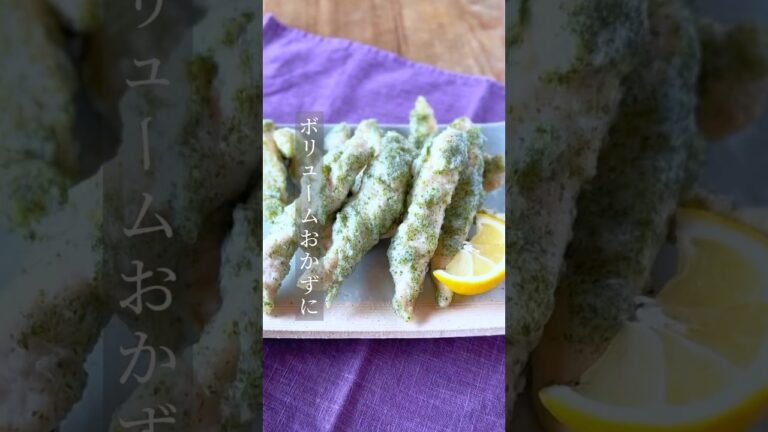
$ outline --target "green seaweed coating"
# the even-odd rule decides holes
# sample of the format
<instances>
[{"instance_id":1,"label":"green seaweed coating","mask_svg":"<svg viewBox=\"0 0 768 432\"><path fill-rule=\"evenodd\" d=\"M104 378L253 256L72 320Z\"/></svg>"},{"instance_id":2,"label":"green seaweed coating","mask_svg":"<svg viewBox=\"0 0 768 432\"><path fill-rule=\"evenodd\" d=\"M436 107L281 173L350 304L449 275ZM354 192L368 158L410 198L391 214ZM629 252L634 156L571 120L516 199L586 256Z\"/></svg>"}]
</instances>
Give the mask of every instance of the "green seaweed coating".
<instances>
[{"instance_id":1,"label":"green seaweed coating","mask_svg":"<svg viewBox=\"0 0 768 432\"><path fill-rule=\"evenodd\" d=\"M485 193L483 187L484 157L483 151L486 139L478 127L473 125L469 118L463 117L451 123L451 127L463 131L467 134L468 151L468 161L461 172L459 180L446 212L436 250L431 262L432 270L443 269L459 251L466 240L477 212L483 203ZM435 294L438 306L445 307L449 305L453 297L453 292L437 280L435 282Z\"/></svg>"},{"instance_id":2,"label":"green seaweed coating","mask_svg":"<svg viewBox=\"0 0 768 432\"><path fill-rule=\"evenodd\" d=\"M651 268L665 238L669 219L673 215L688 178L690 157L695 157L697 143L695 123L696 85L700 52L692 14L677 2L650 0L651 38L637 57L642 65L623 78L624 93L598 161L596 174L579 196L572 238L565 256L566 263L558 284L554 312L545 329L541 342L532 357L534 393L541 387L557 383L572 384L595 361L626 320L631 319L635 309L634 300L646 285Z\"/></svg>"},{"instance_id":3,"label":"green seaweed coating","mask_svg":"<svg viewBox=\"0 0 768 432\"><path fill-rule=\"evenodd\" d=\"M262 176L263 198L263 209L266 220L271 222L275 220L283 209L287 200L287 189L288 175L286 167L281 157L280 152L273 136L274 132L265 132L263 136L263 146L262 153L263 167Z\"/></svg>"},{"instance_id":4,"label":"green seaweed coating","mask_svg":"<svg viewBox=\"0 0 768 432\"><path fill-rule=\"evenodd\" d=\"M649 44L643 56L652 67L638 69L624 79L625 93L600 158L596 175L579 198L573 237L566 256L567 270L562 276L558 290L568 295L564 299L573 318L564 337L574 343L597 347L611 338L623 321L629 318L633 310L633 298L640 294L666 234L668 222L674 211L687 180L689 159L695 156L697 141L695 125L696 85L700 55L697 35L691 13L673 2L663 6L661 0L652 0L652 33L662 35ZM660 46L665 48L664 54L659 56Z\"/></svg>"},{"instance_id":5,"label":"green seaweed coating","mask_svg":"<svg viewBox=\"0 0 768 432\"><path fill-rule=\"evenodd\" d=\"M505 172L506 203L510 211L506 219L506 267L507 351L507 374L515 384L507 388L506 401L508 413L513 410L523 368L531 351L539 344L544 327L553 311L555 291L576 210L576 202L583 183L593 177L601 146L620 99L622 78L635 64L634 54L647 35L647 2L643 0L539 0L527 2L524 24L517 42L507 46L507 75L515 78L508 82L507 131L506 160L510 162ZM547 43L555 43L560 50L545 49ZM506 424L511 428L511 415ZM534 55L538 61L529 62Z\"/></svg>"},{"instance_id":6,"label":"green seaweed coating","mask_svg":"<svg viewBox=\"0 0 768 432\"><path fill-rule=\"evenodd\" d=\"M410 134L409 138L413 141L415 147L418 151L423 147L428 138L435 134L437 130L437 124L433 109L422 95L416 98L414 106L409 115L409 122Z\"/></svg>"},{"instance_id":7,"label":"green seaweed coating","mask_svg":"<svg viewBox=\"0 0 768 432\"><path fill-rule=\"evenodd\" d=\"M398 316L407 321L412 319L414 303L420 292L429 262L437 247L439 236L445 213L459 180L459 174L467 162L467 135L462 131L449 127L435 138L431 145L432 149L413 184L406 216L394 235L387 253L395 286L395 294L392 301L393 309Z\"/></svg>"},{"instance_id":8,"label":"green seaweed coating","mask_svg":"<svg viewBox=\"0 0 768 432\"><path fill-rule=\"evenodd\" d=\"M379 130L376 121L366 120L359 125L353 137L337 150L324 155L320 171L323 180L319 195L315 201L320 203L314 215L320 224L326 224L341 206L349 193L357 174L374 158L376 145L380 144ZM290 261L299 246L299 203L297 199L285 208L275 221L264 243L263 264L264 277L263 296L263 308L265 313L270 314L273 310L278 289L290 269Z\"/></svg>"},{"instance_id":9,"label":"green seaweed coating","mask_svg":"<svg viewBox=\"0 0 768 432\"><path fill-rule=\"evenodd\" d=\"M372 161L363 174L361 189L340 211L333 226L332 245L317 267L305 273L299 280L305 280L309 277L318 277L327 290L326 305L330 305L344 279L352 273L354 267L401 215L403 211L411 177L410 169L415 153L414 144L395 132L388 132L384 138L381 153Z\"/></svg>"}]
</instances>

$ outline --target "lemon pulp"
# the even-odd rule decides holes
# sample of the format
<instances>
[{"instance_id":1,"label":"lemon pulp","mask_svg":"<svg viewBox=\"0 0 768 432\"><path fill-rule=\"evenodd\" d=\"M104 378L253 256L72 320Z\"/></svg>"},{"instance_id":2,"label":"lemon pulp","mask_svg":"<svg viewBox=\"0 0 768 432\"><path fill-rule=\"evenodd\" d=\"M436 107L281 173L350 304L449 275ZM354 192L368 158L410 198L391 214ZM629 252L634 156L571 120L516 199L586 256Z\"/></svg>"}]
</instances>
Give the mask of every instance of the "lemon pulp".
<instances>
[{"instance_id":1,"label":"lemon pulp","mask_svg":"<svg viewBox=\"0 0 768 432\"><path fill-rule=\"evenodd\" d=\"M504 264L505 251L504 234L504 221L499 217L485 213L477 213L477 233L462 248L448 264L444 270L435 270L432 274L435 279L456 293L464 295L473 295L485 292L497 286L503 281L505 273Z\"/></svg>"},{"instance_id":2,"label":"lemon pulp","mask_svg":"<svg viewBox=\"0 0 768 432\"><path fill-rule=\"evenodd\" d=\"M731 431L744 430L768 412L768 237L744 224L716 214L700 210L681 209L678 213L677 237L681 268L655 299L641 299L636 320L626 323L599 359L584 373L577 386L554 386L543 389L539 395L544 406L562 423L574 431Z\"/></svg>"}]
</instances>

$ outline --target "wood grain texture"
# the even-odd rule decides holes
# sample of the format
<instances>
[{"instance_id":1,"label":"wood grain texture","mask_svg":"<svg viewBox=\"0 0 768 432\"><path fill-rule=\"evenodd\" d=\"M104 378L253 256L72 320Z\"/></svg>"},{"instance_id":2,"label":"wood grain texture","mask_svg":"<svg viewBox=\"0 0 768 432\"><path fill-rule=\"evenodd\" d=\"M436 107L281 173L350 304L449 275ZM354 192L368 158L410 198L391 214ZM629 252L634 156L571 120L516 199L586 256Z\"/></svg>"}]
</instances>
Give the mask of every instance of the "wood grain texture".
<instances>
[{"instance_id":1,"label":"wood grain texture","mask_svg":"<svg viewBox=\"0 0 768 432\"><path fill-rule=\"evenodd\" d=\"M317 34L350 39L396 53L412 60L433 65L450 71L487 76L500 82L504 82L504 2L500 0L264 0L264 13L271 12L283 23Z\"/></svg>"}]
</instances>

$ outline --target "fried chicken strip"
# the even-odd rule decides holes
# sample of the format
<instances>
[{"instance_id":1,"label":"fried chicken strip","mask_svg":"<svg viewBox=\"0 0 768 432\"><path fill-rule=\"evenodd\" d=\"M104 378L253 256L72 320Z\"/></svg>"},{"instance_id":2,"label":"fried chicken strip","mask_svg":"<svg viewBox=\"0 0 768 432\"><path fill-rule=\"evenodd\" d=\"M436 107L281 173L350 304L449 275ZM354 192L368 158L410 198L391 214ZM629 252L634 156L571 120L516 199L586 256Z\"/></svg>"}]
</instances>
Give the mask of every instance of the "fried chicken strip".
<instances>
[{"instance_id":1,"label":"fried chicken strip","mask_svg":"<svg viewBox=\"0 0 768 432\"><path fill-rule=\"evenodd\" d=\"M380 155L376 156L365 171L360 191L349 200L337 215L333 230L331 246L318 265L307 271L299 280L299 286L303 287L301 281L311 277L317 277L321 287L327 289L326 306L329 307L343 281L352 273L354 267L371 248L377 244L383 233L387 231L403 212L410 182L410 168L416 152L412 142L394 132L388 132L384 138Z\"/></svg>"},{"instance_id":2,"label":"fried chicken strip","mask_svg":"<svg viewBox=\"0 0 768 432\"><path fill-rule=\"evenodd\" d=\"M508 37L508 76L513 77L508 84L509 103L507 157L511 164L506 171L506 202L511 211L506 221L506 252L507 338L507 373L514 383L506 389L507 411L512 413L517 392L522 390L522 372L530 353L537 345L554 306L554 294L565 250L571 236L571 228L576 212L576 201L582 184L594 175L599 150L618 106L621 94L620 81L631 65L632 56L639 42L647 33L646 4L644 0L624 1L542 0L533 2L515 0L507 9L511 15Z\"/></svg>"},{"instance_id":3,"label":"fried chicken strip","mask_svg":"<svg viewBox=\"0 0 768 432\"><path fill-rule=\"evenodd\" d=\"M111 430L121 431L120 419L140 418L143 409L169 403L176 408L176 429L194 432L248 431L256 415L256 396L259 392L261 371L260 355L256 345L261 329L257 327L257 297L260 281L258 265L261 230L261 214L256 210L260 196L256 191L246 203L238 206L234 212L234 225L223 248L219 287L222 298L222 304L198 341L188 349L185 358L191 359L191 364L181 364L174 370L158 369L150 381L139 386L113 416Z\"/></svg>"},{"instance_id":4,"label":"fried chicken strip","mask_svg":"<svg viewBox=\"0 0 768 432\"><path fill-rule=\"evenodd\" d=\"M261 157L260 150L256 145L260 114L259 89L256 82L257 69L247 60L255 58L260 35L252 3L245 1L237 1L210 8L204 18L186 36L195 40L193 53L185 44L176 49L159 76L176 78L167 86L137 86L125 95L120 106L124 127L121 147L116 158L105 165L105 233L106 267L113 270L105 274L105 282L113 304L127 324L148 334L148 343L173 347L185 346L198 338L209 315L200 317L192 305L207 307L218 305L219 297L216 287L216 272L220 245L226 235L226 219L231 213L234 202L258 180L253 178ZM172 305L162 312L146 311L138 317L132 312L118 307L117 302L130 296L136 288L123 280L122 275L136 275L136 261L143 263L144 270L167 268L178 274L175 285L186 287L175 291ZM161 231L128 237L125 230L136 225L142 206L148 206L141 226L158 226L158 215L167 222L171 232ZM150 147L149 170L143 170L141 123L148 117L152 119L146 131Z\"/></svg>"},{"instance_id":5,"label":"fried chicken strip","mask_svg":"<svg viewBox=\"0 0 768 432\"><path fill-rule=\"evenodd\" d=\"M342 122L342 123L335 125L328 134L324 137L324 148L327 152L331 152L336 150L342 145L350 138L352 134L350 129L347 124Z\"/></svg>"},{"instance_id":6,"label":"fried chicken strip","mask_svg":"<svg viewBox=\"0 0 768 432\"><path fill-rule=\"evenodd\" d=\"M413 108L409 114L409 127L411 135L409 137L413 142L414 146L418 151L422 148L429 138L433 136L437 131L437 122L435 117L433 108L429 104L423 96L419 96L416 100Z\"/></svg>"},{"instance_id":7,"label":"fried chicken strip","mask_svg":"<svg viewBox=\"0 0 768 432\"><path fill-rule=\"evenodd\" d=\"M367 120L360 124L353 136L340 148L323 156L321 171L323 184L321 196L317 198L323 205L317 218L321 225L328 224L336 212L342 205L350 191L357 175L373 158L380 140L378 127L375 121ZM263 284L263 308L265 313L270 314L273 310L276 296L282 282L290 270L290 261L299 246L299 217L298 213L299 203L298 199L286 207L273 224L264 243L263 262L264 279Z\"/></svg>"},{"instance_id":8,"label":"fried chicken strip","mask_svg":"<svg viewBox=\"0 0 768 432\"><path fill-rule=\"evenodd\" d=\"M555 309L532 359L534 396L542 387L554 384L573 384L599 356L624 322L634 314L634 298L641 294L666 235L669 221L674 213L687 180L689 159L695 156L697 143L695 119L696 91L700 54L694 17L680 1L651 0L649 6L650 37L640 57L642 65L624 79L624 92L617 116L610 128L607 141L600 155L596 175L584 189L579 197L573 237L566 254L566 264L557 289ZM556 421L537 403L538 415L551 430L556 430Z\"/></svg>"},{"instance_id":9,"label":"fried chicken strip","mask_svg":"<svg viewBox=\"0 0 768 432\"><path fill-rule=\"evenodd\" d=\"M459 174L467 162L467 135L462 131L450 127L433 139L429 154L414 181L406 214L393 237L387 253L395 286L395 291L392 303L395 313L406 322L412 320L414 303L420 293L429 262L437 248L439 235L446 211L459 181Z\"/></svg>"},{"instance_id":10,"label":"fried chicken strip","mask_svg":"<svg viewBox=\"0 0 768 432\"><path fill-rule=\"evenodd\" d=\"M262 147L263 167L262 177L263 193L263 203L264 215L267 221L272 222L280 213L286 204L287 198L287 184L288 174L279 149L274 134L276 133L274 123L268 119L263 122L263 143Z\"/></svg>"},{"instance_id":11,"label":"fried chicken strip","mask_svg":"<svg viewBox=\"0 0 768 432\"><path fill-rule=\"evenodd\" d=\"M413 176L417 174L427 157L428 158L430 142L437 131L437 123L433 109L424 97L419 96L416 101L409 115L410 120L409 123L410 132L409 139L413 141L416 147L420 152L413 164ZM486 192L490 192L500 187L504 183L505 163L503 155L497 155L483 154L483 187Z\"/></svg>"},{"instance_id":12,"label":"fried chicken strip","mask_svg":"<svg viewBox=\"0 0 768 432\"><path fill-rule=\"evenodd\" d=\"M468 235L476 214L484 200L483 180L484 164L483 150L486 139L477 127L465 116L453 122L450 126L467 134L467 163L461 171L459 181L446 212L436 250L431 260L431 270L444 269L461 248ZM447 308L453 297L453 292L440 282L435 280L435 295L438 306Z\"/></svg>"},{"instance_id":13,"label":"fried chicken strip","mask_svg":"<svg viewBox=\"0 0 768 432\"><path fill-rule=\"evenodd\" d=\"M84 365L111 313L106 303L97 274L101 264L100 220L102 207L100 177L96 176L70 190L68 204L41 220L37 228L38 236L34 242L28 241L18 253L24 256L20 269L9 285L0 288L0 356L3 367L0 372L0 430L12 432L31 432L48 431L56 428L75 403L81 399L87 378Z\"/></svg>"},{"instance_id":14,"label":"fried chicken strip","mask_svg":"<svg viewBox=\"0 0 768 432\"><path fill-rule=\"evenodd\" d=\"M33 225L65 203L68 190L74 183L77 166L78 145L73 136L75 117L74 96L77 84L77 73L65 50L63 32L47 4L41 0L20 1L2 1L3 12L0 16L0 57L14 60L0 70L0 104L3 114L0 118L0 198L4 203L0 211L3 224L19 230L31 230Z\"/></svg>"},{"instance_id":15,"label":"fried chicken strip","mask_svg":"<svg viewBox=\"0 0 768 432\"><path fill-rule=\"evenodd\" d=\"M54 429L74 403L80 399L85 382L84 362L112 311L107 294L100 287L116 285L110 283L120 272L114 272L113 262L101 263L103 257L114 257L122 252L129 256L131 251L121 251L119 238L125 236L120 229L102 231L100 211L106 209L119 215L121 197L112 186L104 187L100 173L67 192L69 196L62 212L54 212L52 207L35 215L38 219L50 214L54 230L50 232L46 218L36 228L36 238L42 248L30 255L46 257L36 262L3 293L16 302L3 302L14 310L4 314L2 328L11 331L10 339L0 342L1 348L16 369L7 371L12 378L3 382L21 381L21 388L11 384L12 393L2 391L0 430L37 431ZM146 110L130 110L142 103L133 98L124 105L125 124L139 125L130 121L149 112L181 120L182 126L169 132L179 138L167 140L177 145L159 146L172 148L167 155L152 154L161 157L178 152L190 168L179 189L174 189L176 177L156 188L139 189L146 184L136 185L134 190L152 190L155 200L162 200L161 212L166 216L172 213L178 226L191 242L199 241L217 229L207 229L203 235L198 235L200 225L224 202L240 192L235 184L241 181L225 175L213 188L216 196L208 196L201 190L185 190L184 186L194 187L190 179L207 177L213 167L202 162L187 151L197 148L187 126L210 113L202 113L202 105L226 118L229 136L240 136L245 128L239 122L254 116L252 112L242 110L243 117L233 116L232 91L237 92L238 102L248 104L253 94L250 77L236 79L231 75L246 74L229 68L218 54L207 52L203 62L199 57L188 63L192 90L199 98L183 106L189 109L184 116L172 111L179 106L168 102L162 115L156 112L157 95L143 94ZM216 62L219 78L227 77L225 96L212 103L211 76L195 74ZM222 151L240 154L229 161L243 171L235 175L247 179L250 175L248 154L255 153L251 160L255 164L258 152L242 152L236 144ZM109 228L131 226L136 214L133 207ZM186 252L180 253L181 247L167 244L146 252L151 255L166 247L184 264ZM80 207L76 221L62 226L60 220L74 207ZM59 185L46 180L40 183L40 193L55 193ZM113 170L125 159L113 161L106 170ZM40 167L56 165L47 160L36 161ZM140 138L126 133L132 143L141 142ZM27 173L45 179L40 173L29 168ZM206 155L214 160L221 155L213 152ZM8 141L28 145L31 141ZM190 204L201 197L200 206ZM100 220L95 226L84 222ZM54 274L62 280L48 280ZM240 52L242 61L248 53ZM239 41L242 35L235 34L235 40ZM74 228L87 225L83 231ZM95 211L83 211L83 206ZM223 53L225 59L232 51Z\"/></svg>"}]
</instances>

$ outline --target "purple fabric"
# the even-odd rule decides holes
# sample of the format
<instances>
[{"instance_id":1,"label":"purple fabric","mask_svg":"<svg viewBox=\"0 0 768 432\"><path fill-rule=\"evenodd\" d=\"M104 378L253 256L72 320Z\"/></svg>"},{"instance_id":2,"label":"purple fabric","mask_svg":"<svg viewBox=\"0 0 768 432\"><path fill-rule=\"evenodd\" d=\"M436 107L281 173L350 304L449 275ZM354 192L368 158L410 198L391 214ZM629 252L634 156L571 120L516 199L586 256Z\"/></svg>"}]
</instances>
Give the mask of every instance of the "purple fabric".
<instances>
[{"instance_id":1,"label":"purple fabric","mask_svg":"<svg viewBox=\"0 0 768 432\"><path fill-rule=\"evenodd\" d=\"M378 340L264 340L264 430L268 432L381 431L415 432L438 431L473 431L492 432L504 430L504 336L463 338ZM322 37L284 26L268 14L264 21L264 117L283 123L294 123L294 113L300 110L324 111L326 122L356 122L366 118L376 118L382 123L406 123L415 98L423 94L435 109L438 121L443 124L465 114L477 122L503 121L504 117L504 87L487 78L456 74L413 62L369 46L340 39Z\"/></svg>"},{"instance_id":2,"label":"purple fabric","mask_svg":"<svg viewBox=\"0 0 768 432\"><path fill-rule=\"evenodd\" d=\"M357 431L442 432L465 431L491 432L504 431L504 340L502 336L473 338L360 340L305 340L265 339L264 344L264 431Z\"/></svg>"},{"instance_id":3,"label":"purple fabric","mask_svg":"<svg viewBox=\"0 0 768 432\"><path fill-rule=\"evenodd\" d=\"M417 96L424 95L434 108L439 123L447 123L463 115L470 116L477 123L503 121L505 117L505 99L504 86L488 78L448 72L431 66L414 62L377 48L343 39L322 37L283 25L271 15L266 15L264 23L263 75L264 79L264 117L280 123L294 123L296 111L323 111L327 123L358 122L366 118L375 118L381 123L407 123L409 112Z\"/></svg>"}]
</instances>

